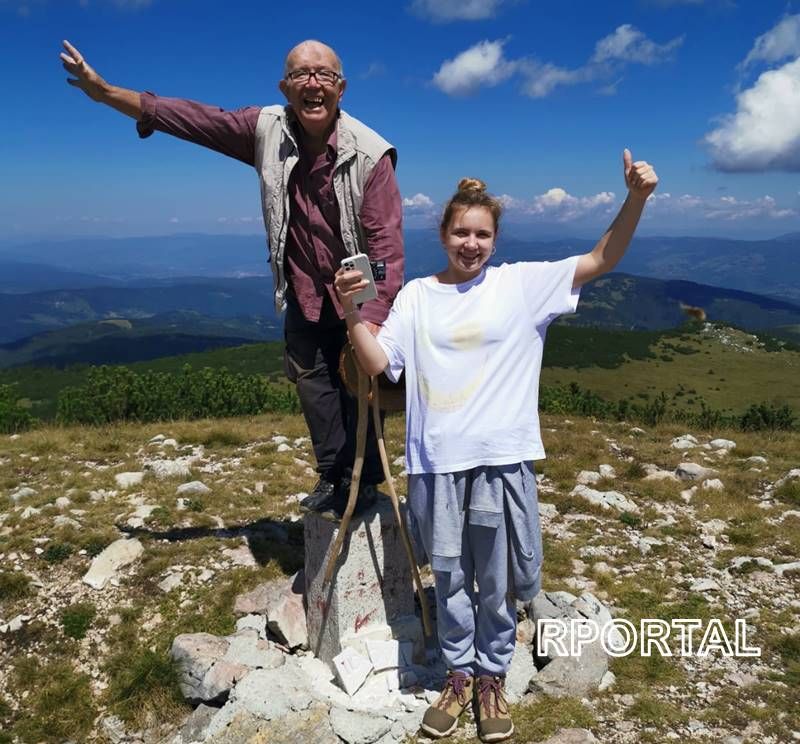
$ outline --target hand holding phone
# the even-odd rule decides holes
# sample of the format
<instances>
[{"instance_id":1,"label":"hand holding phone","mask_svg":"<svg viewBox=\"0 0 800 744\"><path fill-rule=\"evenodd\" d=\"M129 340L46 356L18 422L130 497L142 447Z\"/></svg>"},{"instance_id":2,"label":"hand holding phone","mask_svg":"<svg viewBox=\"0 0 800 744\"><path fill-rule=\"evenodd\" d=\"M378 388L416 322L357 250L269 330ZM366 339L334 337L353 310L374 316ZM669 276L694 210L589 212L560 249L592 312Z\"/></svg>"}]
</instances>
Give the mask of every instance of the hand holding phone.
<instances>
[{"instance_id":1,"label":"hand holding phone","mask_svg":"<svg viewBox=\"0 0 800 744\"><path fill-rule=\"evenodd\" d=\"M352 295L352 301L356 304L361 304L370 300L376 299L378 295L376 286L370 263L369 258L366 254L360 253L346 258L341 261L342 268L346 271L356 270L361 272L363 279L368 280L368 285Z\"/></svg>"}]
</instances>

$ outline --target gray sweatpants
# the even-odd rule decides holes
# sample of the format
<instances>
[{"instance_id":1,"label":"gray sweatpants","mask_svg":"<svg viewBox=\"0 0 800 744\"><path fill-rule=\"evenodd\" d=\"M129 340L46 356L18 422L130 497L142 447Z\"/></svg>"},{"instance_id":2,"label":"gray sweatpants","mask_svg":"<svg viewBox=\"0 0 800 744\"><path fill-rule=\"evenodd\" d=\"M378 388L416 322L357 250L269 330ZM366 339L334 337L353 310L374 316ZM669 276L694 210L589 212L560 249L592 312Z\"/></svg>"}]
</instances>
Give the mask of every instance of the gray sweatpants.
<instances>
[{"instance_id":1,"label":"gray sweatpants","mask_svg":"<svg viewBox=\"0 0 800 744\"><path fill-rule=\"evenodd\" d=\"M516 627L516 607L509 593L508 542L504 520L498 528L472 525L464 519L463 538L463 551L459 565L448 571L434 571L437 606L437 629L443 656L448 668L474 674L506 675L514 651ZM474 591L477 580L478 592Z\"/></svg>"},{"instance_id":2,"label":"gray sweatpants","mask_svg":"<svg viewBox=\"0 0 800 744\"><path fill-rule=\"evenodd\" d=\"M514 652L516 628L515 594L525 599L539 592L542 551L535 478L531 464L519 463L514 465L482 466L455 473L409 475L409 525L423 559L429 556L435 579L438 637L447 668L475 674L505 675Z\"/></svg>"}]
</instances>

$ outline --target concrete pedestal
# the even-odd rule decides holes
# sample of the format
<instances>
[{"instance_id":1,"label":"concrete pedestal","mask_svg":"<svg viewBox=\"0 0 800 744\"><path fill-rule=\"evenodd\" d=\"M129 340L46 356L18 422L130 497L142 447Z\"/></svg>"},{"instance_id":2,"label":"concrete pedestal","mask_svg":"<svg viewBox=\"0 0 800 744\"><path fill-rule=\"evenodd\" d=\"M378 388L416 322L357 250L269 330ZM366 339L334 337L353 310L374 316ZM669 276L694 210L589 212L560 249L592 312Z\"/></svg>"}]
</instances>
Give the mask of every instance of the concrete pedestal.
<instances>
[{"instance_id":1,"label":"concrete pedestal","mask_svg":"<svg viewBox=\"0 0 800 744\"><path fill-rule=\"evenodd\" d=\"M332 581L327 587L323 587L325 569L339 530L339 524L310 513L304 519L306 593L309 648L319 658L329 664L346 646L366 655L365 640L401 640L413 642L415 657L424 654L424 639L420 620L414 615L414 590L408 559L389 499L381 495L372 509L350 522Z\"/></svg>"}]
</instances>

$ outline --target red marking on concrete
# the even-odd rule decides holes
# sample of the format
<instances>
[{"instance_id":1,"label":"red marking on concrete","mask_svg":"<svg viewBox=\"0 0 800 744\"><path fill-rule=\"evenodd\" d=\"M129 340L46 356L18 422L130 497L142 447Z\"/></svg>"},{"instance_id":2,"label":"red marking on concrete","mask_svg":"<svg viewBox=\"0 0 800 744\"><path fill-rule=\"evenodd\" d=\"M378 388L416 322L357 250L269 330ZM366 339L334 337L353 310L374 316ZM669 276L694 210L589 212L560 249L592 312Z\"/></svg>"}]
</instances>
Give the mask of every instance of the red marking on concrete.
<instances>
[{"instance_id":1,"label":"red marking on concrete","mask_svg":"<svg viewBox=\"0 0 800 744\"><path fill-rule=\"evenodd\" d=\"M354 631L357 633L363 626L367 624L371 617L375 612L377 610L373 610L362 616L358 615L355 620L354 627Z\"/></svg>"}]
</instances>

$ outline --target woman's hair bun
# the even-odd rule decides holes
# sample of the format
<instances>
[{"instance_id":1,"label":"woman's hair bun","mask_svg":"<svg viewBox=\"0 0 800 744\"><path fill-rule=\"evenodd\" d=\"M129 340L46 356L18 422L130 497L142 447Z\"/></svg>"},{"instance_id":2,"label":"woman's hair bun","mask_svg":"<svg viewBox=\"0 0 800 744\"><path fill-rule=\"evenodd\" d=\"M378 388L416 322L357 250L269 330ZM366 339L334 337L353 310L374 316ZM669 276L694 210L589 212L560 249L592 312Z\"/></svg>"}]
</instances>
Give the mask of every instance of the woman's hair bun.
<instances>
[{"instance_id":1,"label":"woman's hair bun","mask_svg":"<svg viewBox=\"0 0 800 744\"><path fill-rule=\"evenodd\" d=\"M486 190L486 185L482 180L474 178L465 177L460 180L458 186L458 192L471 192L484 193Z\"/></svg>"}]
</instances>

